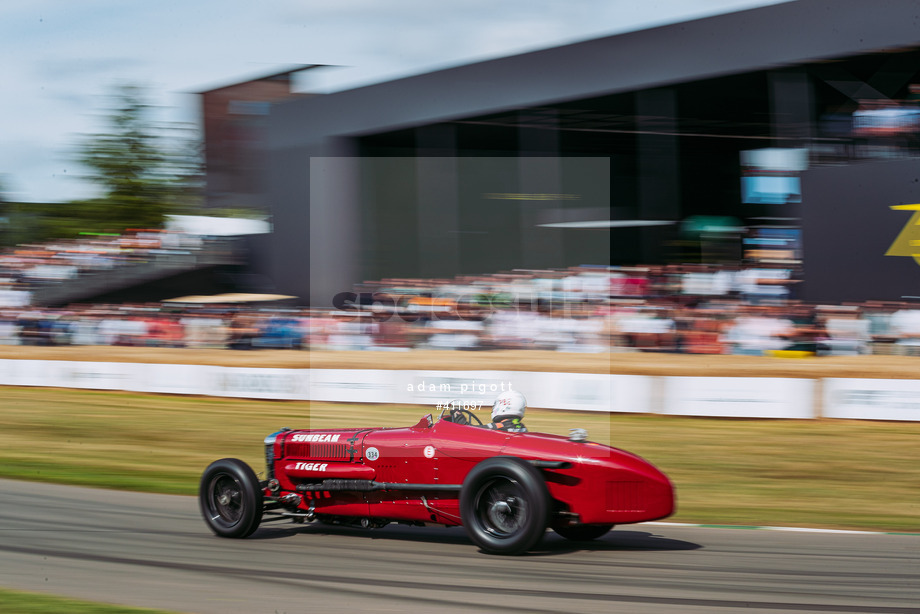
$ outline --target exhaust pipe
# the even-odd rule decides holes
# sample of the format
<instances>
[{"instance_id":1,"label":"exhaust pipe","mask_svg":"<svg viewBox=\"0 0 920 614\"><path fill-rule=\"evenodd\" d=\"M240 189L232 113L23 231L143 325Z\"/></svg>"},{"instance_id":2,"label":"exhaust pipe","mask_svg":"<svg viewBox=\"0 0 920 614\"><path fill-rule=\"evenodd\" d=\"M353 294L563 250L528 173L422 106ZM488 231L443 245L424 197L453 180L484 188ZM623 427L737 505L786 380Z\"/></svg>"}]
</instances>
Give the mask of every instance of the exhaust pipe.
<instances>
[{"instance_id":1,"label":"exhaust pipe","mask_svg":"<svg viewBox=\"0 0 920 614\"><path fill-rule=\"evenodd\" d=\"M279 500L282 504L286 506L299 507L302 502L302 498L301 495L294 493L288 493L280 498Z\"/></svg>"}]
</instances>

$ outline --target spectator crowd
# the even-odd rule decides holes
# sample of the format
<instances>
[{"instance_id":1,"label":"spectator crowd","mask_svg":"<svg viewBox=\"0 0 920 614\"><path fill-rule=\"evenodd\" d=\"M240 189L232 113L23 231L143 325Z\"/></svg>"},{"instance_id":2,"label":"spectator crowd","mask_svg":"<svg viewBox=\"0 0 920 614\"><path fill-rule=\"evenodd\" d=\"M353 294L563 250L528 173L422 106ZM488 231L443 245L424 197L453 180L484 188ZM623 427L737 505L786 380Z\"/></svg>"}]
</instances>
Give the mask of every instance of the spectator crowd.
<instances>
[{"instance_id":1,"label":"spectator crowd","mask_svg":"<svg viewBox=\"0 0 920 614\"><path fill-rule=\"evenodd\" d=\"M76 305L55 309L10 305L0 309L0 344L258 349L266 348L405 351L415 348L479 350L500 349L533 349L569 352L600 352L617 351L763 355L920 354L920 306L908 303L878 302L838 305L809 305L796 299L793 271L777 266L738 267L701 265L668 265L631 267L585 267L548 271L525 270L447 280L391 279L362 285L335 297L333 309L265 308L227 304L162 303L137 305Z\"/></svg>"},{"instance_id":2,"label":"spectator crowd","mask_svg":"<svg viewBox=\"0 0 920 614\"><path fill-rule=\"evenodd\" d=\"M31 304L34 291L50 285L75 281L87 275L110 272L116 269L144 263L165 256L186 255L202 248L202 237L186 233L155 230L136 229L120 233L85 233L82 237L19 245L0 251L0 307L25 307Z\"/></svg>"}]
</instances>

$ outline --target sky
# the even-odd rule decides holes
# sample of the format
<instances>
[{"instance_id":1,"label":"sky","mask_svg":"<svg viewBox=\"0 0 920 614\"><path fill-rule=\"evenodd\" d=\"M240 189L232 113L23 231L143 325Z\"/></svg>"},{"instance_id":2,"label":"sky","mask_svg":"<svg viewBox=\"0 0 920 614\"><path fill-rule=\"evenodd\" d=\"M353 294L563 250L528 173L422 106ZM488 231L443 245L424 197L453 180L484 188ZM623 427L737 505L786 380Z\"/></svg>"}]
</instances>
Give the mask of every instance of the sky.
<instances>
[{"instance_id":1,"label":"sky","mask_svg":"<svg viewBox=\"0 0 920 614\"><path fill-rule=\"evenodd\" d=\"M149 102L157 107L157 120L200 126L198 92L268 74L299 64L328 64L336 67L304 72L304 91L331 92L447 67L779 2L775 0L296 0L161 0L157 2L133 2L122 0L2 0L0 10L0 197L11 202L64 202L94 195L96 188L85 179L86 170L74 161L76 145L82 135L101 132L114 88L124 82L146 87Z\"/></svg>"}]
</instances>

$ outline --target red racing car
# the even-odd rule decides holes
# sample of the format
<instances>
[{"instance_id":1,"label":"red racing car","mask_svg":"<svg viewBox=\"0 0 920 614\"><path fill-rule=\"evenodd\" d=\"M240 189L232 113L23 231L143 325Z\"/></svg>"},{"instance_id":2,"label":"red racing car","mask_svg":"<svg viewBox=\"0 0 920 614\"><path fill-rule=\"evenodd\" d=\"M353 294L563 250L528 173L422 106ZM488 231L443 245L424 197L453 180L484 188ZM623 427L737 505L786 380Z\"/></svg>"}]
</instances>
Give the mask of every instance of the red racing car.
<instances>
[{"instance_id":1,"label":"red racing car","mask_svg":"<svg viewBox=\"0 0 920 614\"><path fill-rule=\"evenodd\" d=\"M575 429L572 437L526 432L509 432L487 428L473 412L452 406L435 421L430 414L411 427L307 430L284 429L265 438L266 480L260 481L250 467L238 459L227 458L213 462L201 477L199 499L201 512L211 531L222 537L243 538L253 533L263 521L290 519L296 522L313 521L374 528L393 522L412 525L464 526L472 541L485 552L516 555L534 547L549 527L567 539L588 540L602 536L616 524L650 521L666 517L674 511L674 490L668 478L650 463L630 453L586 440L584 431Z\"/></svg>"}]
</instances>

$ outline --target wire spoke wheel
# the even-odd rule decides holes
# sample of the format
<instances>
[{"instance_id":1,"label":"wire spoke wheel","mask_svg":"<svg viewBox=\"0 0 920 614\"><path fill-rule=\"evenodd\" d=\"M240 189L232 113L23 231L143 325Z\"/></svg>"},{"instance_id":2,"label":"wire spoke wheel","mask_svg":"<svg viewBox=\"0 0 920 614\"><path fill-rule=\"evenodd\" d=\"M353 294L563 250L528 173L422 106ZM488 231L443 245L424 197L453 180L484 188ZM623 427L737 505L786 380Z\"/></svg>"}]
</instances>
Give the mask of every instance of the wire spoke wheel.
<instances>
[{"instance_id":1,"label":"wire spoke wheel","mask_svg":"<svg viewBox=\"0 0 920 614\"><path fill-rule=\"evenodd\" d=\"M216 461L207 468L201 478L199 490L199 504L202 515L206 523L215 534L222 537L241 538L246 537L254 532L261 522L263 511L263 494L259 481L252 469L241 460L229 458Z\"/></svg>"},{"instance_id":2,"label":"wire spoke wheel","mask_svg":"<svg viewBox=\"0 0 920 614\"><path fill-rule=\"evenodd\" d=\"M467 476L461 489L460 500L461 519L472 541L484 551L496 554L520 554L530 549L540 540L548 524L550 504L549 493L542 475L528 462L516 457L495 457L484 460L474 467Z\"/></svg>"},{"instance_id":3,"label":"wire spoke wheel","mask_svg":"<svg viewBox=\"0 0 920 614\"><path fill-rule=\"evenodd\" d=\"M214 520L220 518L230 524L235 524L241 519L243 511L241 497L242 485L231 476L224 474L217 474L211 481L208 500L208 510Z\"/></svg>"},{"instance_id":4,"label":"wire spoke wheel","mask_svg":"<svg viewBox=\"0 0 920 614\"><path fill-rule=\"evenodd\" d=\"M474 500L474 504L481 523L488 532L498 537L507 538L526 526L527 518L527 503L521 488L514 480L503 477L498 477L486 483L478 492Z\"/></svg>"}]
</instances>

